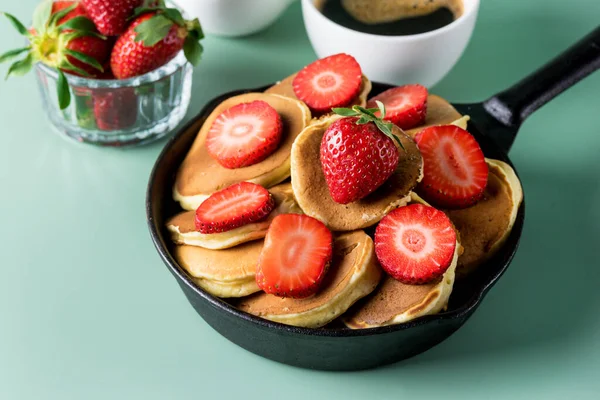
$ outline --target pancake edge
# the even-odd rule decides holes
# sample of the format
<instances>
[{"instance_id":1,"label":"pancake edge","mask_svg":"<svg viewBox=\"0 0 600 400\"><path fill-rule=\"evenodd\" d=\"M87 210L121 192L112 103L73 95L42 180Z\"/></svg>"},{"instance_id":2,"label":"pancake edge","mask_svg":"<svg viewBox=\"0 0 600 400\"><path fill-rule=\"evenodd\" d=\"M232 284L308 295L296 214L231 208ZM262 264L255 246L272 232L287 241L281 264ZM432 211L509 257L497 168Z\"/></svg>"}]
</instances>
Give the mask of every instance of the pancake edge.
<instances>
[{"instance_id":1,"label":"pancake edge","mask_svg":"<svg viewBox=\"0 0 600 400\"><path fill-rule=\"evenodd\" d=\"M193 268L190 267L190 263L187 262L181 257L177 254L174 254L175 258L177 259L178 263L186 272L190 277L194 279L198 279L207 280L224 284L235 283L243 282L251 279L255 279L256 273L256 268L258 264L258 257L257 257L255 266L252 271L248 271L246 274L230 275L227 277L221 277L215 278L214 275L207 274L203 272L199 273L197 272L193 272Z\"/></svg>"},{"instance_id":2,"label":"pancake edge","mask_svg":"<svg viewBox=\"0 0 600 400\"><path fill-rule=\"evenodd\" d=\"M516 218L521 204L523 200L523 192L521 184L513 168L508 164L500 160L485 158L486 162L489 166L494 167L495 172L500 172L504 181L508 183L508 187L513 205L509 217L509 222L501 237L490 247L490 249L484 258L476 264L475 268L487 261L496 254L498 250L502 247L508 238L516 221Z\"/></svg>"},{"instance_id":3,"label":"pancake edge","mask_svg":"<svg viewBox=\"0 0 600 400\"><path fill-rule=\"evenodd\" d=\"M408 322L422 316L431 315L436 314L446 309L448 304L449 298L452 292L455 279L455 274L460 246L457 240L455 250L451 264L447 271L442 276L442 281L420 302L413 305L406 311L381 324L372 325L362 321L358 321L354 319L346 319L342 318L342 322L350 329L365 329L391 325L395 325Z\"/></svg>"},{"instance_id":4,"label":"pancake edge","mask_svg":"<svg viewBox=\"0 0 600 400\"><path fill-rule=\"evenodd\" d=\"M203 234L199 232L193 232L181 233L178 226L174 225L167 225L167 229L171 234L171 238L176 245L188 245L213 250L222 250L234 247L241 244L263 238L265 237L271 222L271 220L258 223L248 224L230 231L211 234Z\"/></svg>"},{"instance_id":5,"label":"pancake edge","mask_svg":"<svg viewBox=\"0 0 600 400\"><path fill-rule=\"evenodd\" d=\"M260 291L260 289L257 284L254 277L253 278L244 280L229 282L225 282L216 280L199 278L194 278L193 281L202 289L214 296L221 298L235 298L244 297Z\"/></svg>"}]
</instances>

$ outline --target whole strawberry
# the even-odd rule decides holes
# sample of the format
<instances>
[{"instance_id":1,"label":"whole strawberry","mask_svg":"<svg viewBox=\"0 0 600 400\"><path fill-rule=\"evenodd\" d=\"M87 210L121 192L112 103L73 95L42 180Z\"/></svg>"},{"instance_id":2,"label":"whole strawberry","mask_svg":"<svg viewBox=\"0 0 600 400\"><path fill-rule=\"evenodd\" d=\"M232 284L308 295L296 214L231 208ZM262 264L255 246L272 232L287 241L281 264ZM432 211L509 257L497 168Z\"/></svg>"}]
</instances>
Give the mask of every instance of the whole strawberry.
<instances>
[{"instance_id":1,"label":"whole strawberry","mask_svg":"<svg viewBox=\"0 0 600 400\"><path fill-rule=\"evenodd\" d=\"M81 2L90 17L95 24L101 34L108 36L118 36L125 32L129 23L129 18L133 16L135 9L143 4L143 0L81 0Z\"/></svg>"},{"instance_id":2,"label":"whole strawberry","mask_svg":"<svg viewBox=\"0 0 600 400\"><path fill-rule=\"evenodd\" d=\"M94 60L103 65L109 61L112 44L111 40L98 35L94 27L89 21L89 17L86 12L81 3L74 1L55 1L52 6L52 14L58 13L64 10L72 9L56 23L60 26L74 19L84 22L83 31L88 30L93 34L76 37L70 40L65 46L69 50L86 55L92 59L90 64L72 55L67 55L67 58L70 63L81 71L72 70L63 67L63 71L80 76L99 79L106 71L96 65ZM74 30L64 29L63 34L73 34L77 32Z\"/></svg>"},{"instance_id":3,"label":"whole strawberry","mask_svg":"<svg viewBox=\"0 0 600 400\"><path fill-rule=\"evenodd\" d=\"M111 56L111 68L116 78L125 79L145 74L166 64L171 60L183 49L186 57L191 64L195 65L199 62L203 49L199 42L204 37L198 19L191 21L184 20L181 14L177 9L165 8L163 1L158 1L159 5L155 7L141 7L136 10L136 17L124 34L119 37L113 49Z\"/></svg>"},{"instance_id":4,"label":"whole strawberry","mask_svg":"<svg viewBox=\"0 0 600 400\"><path fill-rule=\"evenodd\" d=\"M112 131L130 128L134 125L137 120L138 114L138 98L133 87L127 87L116 89L96 89L93 94L94 115L98 129L108 131Z\"/></svg>"},{"instance_id":5,"label":"whole strawberry","mask_svg":"<svg viewBox=\"0 0 600 400\"><path fill-rule=\"evenodd\" d=\"M380 187L393 173L398 165L399 157L399 152L394 140L401 146L399 139L392 132L392 125L375 116L374 112L381 111L381 115L385 117L385 109L382 103L378 103L379 109L366 109L356 105L352 109L340 108L334 108L333 112L346 117L332 123L323 136L320 151L320 160L327 185L331 196L334 201L341 204L346 204L362 199Z\"/></svg>"},{"instance_id":6,"label":"whole strawberry","mask_svg":"<svg viewBox=\"0 0 600 400\"><path fill-rule=\"evenodd\" d=\"M65 109L70 103L70 92L64 72L86 77L94 78L100 76L104 70L102 66L108 60L110 53L110 42L98 33L93 23L87 16L80 3L73 1L61 1L55 2L45 1L36 8L33 18L33 27L28 29L12 15L3 13L18 31L22 35L26 37L30 44L26 47L10 51L0 56L0 62L11 60L21 55L25 55L22 59L13 63L9 68L7 75L23 75L30 71L36 62L40 62L58 71L57 88L60 108Z\"/></svg>"}]
</instances>

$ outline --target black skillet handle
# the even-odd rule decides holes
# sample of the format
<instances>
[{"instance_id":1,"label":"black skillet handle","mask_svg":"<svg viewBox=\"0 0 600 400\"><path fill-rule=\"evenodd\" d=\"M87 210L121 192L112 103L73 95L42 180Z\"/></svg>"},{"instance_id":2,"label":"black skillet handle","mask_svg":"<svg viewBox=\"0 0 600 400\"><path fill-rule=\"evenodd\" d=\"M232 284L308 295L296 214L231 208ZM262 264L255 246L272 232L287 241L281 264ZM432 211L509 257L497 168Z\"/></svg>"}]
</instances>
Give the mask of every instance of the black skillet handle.
<instances>
[{"instance_id":1,"label":"black skillet handle","mask_svg":"<svg viewBox=\"0 0 600 400\"><path fill-rule=\"evenodd\" d=\"M501 144L508 151L520 126L527 117L546 103L596 70L600 68L600 25L587 36L535 72L508 89L496 95L484 102L484 107L489 114L514 132L513 137L504 137Z\"/></svg>"}]
</instances>

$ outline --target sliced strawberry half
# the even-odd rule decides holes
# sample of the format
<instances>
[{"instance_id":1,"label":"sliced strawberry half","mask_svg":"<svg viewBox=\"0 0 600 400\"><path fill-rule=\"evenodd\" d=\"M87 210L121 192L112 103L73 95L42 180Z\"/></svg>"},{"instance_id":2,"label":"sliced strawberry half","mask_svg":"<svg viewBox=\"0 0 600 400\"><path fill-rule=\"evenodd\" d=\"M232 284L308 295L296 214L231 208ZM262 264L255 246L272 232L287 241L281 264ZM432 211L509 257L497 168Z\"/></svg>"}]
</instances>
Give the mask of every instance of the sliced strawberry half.
<instances>
[{"instance_id":1,"label":"sliced strawberry half","mask_svg":"<svg viewBox=\"0 0 600 400\"><path fill-rule=\"evenodd\" d=\"M316 61L303 68L296 76L293 81L293 88L297 97L308 105L314 112L329 112L332 107L339 107L347 105L359 94L362 80L362 69L354 57L343 53L330 56Z\"/></svg>"},{"instance_id":2,"label":"sliced strawberry half","mask_svg":"<svg viewBox=\"0 0 600 400\"><path fill-rule=\"evenodd\" d=\"M251 102L239 104L226 110L215 119L207 136L206 143L208 153L224 167L230 169L241 168L261 162L277 149L282 136L283 126L281 118L275 109L264 101L259 100Z\"/></svg>"},{"instance_id":3,"label":"sliced strawberry half","mask_svg":"<svg viewBox=\"0 0 600 400\"><path fill-rule=\"evenodd\" d=\"M419 203L395 209L382 219L376 229L375 236L375 249L377 257L384 270L395 279L406 284L422 284L430 282L440 277L450 266L456 247L456 233L448 217L443 212L431 207Z\"/></svg>"},{"instance_id":4,"label":"sliced strawberry half","mask_svg":"<svg viewBox=\"0 0 600 400\"><path fill-rule=\"evenodd\" d=\"M332 257L332 234L323 223L309 216L294 214L281 214L274 218L266 235L263 249L260 256L256 276L256 281L259 287L267 293L283 297L304 298L316 293L323 280Z\"/></svg>"},{"instance_id":5,"label":"sliced strawberry half","mask_svg":"<svg viewBox=\"0 0 600 400\"><path fill-rule=\"evenodd\" d=\"M369 100L367 108L377 108L376 100L380 101L386 106L386 115L384 119L388 120L392 122L402 129L410 129L415 127L424 123L426 117L428 90L423 86L416 84L412 85L407 85L394 88L385 91Z\"/></svg>"},{"instance_id":6,"label":"sliced strawberry half","mask_svg":"<svg viewBox=\"0 0 600 400\"><path fill-rule=\"evenodd\" d=\"M274 200L268 190L259 185L247 182L241 182L213 194L207 199L197 208L195 220L196 229L201 233L206 234L225 232L253 222L259 221L266 217L274 208Z\"/></svg>"},{"instance_id":7,"label":"sliced strawberry half","mask_svg":"<svg viewBox=\"0 0 600 400\"><path fill-rule=\"evenodd\" d=\"M445 125L426 128L414 138L422 154L424 165L424 176L418 191L430 202L441 207L450 208L464 208L474 204L481 198L487 184L488 176L488 169L483 152L474 137L464 129L453 125Z\"/></svg>"}]
</instances>

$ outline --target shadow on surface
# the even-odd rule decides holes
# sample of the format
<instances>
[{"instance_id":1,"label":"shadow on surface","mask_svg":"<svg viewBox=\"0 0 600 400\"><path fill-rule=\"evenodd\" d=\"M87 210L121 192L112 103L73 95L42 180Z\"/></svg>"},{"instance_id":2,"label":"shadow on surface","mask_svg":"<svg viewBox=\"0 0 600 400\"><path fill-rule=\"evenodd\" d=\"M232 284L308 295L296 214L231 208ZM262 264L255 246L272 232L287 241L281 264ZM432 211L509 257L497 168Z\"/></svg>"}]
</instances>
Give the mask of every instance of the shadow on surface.
<instances>
[{"instance_id":1,"label":"shadow on surface","mask_svg":"<svg viewBox=\"0 0 600 400\"><path fill-rule=\"evenodd\" d=\"M195 94L202 93L204 102L208 99L227 91L261 86L281 79L293 73L315 58L309 53L299 62L300 55L294 49L304 49L310 46L304 27L300 9L300 2L296 2L289 7L275 23L264 30L249 36L232 38L212 36L208 37L206 45L206 61L197 68L193 88ZM215 78L212 82L204 81L203 76L209 76ZM211 60L207 60L210 54ZM222 61L227 58L227 62Z\"/></svg>"},{"instance_id":2,"label":"shadow on surface","mask_svg":"<svg viewBox=\"0 0 600 400\"><path fill-rule=\"evenodd\" d=\"M507 21L500 12L495 18L492 9L503 7L501 2L482 2L482 8L488 17L484 23L478 22L466 51L457 64L441 82L432 88L433 92L448 98L451 102L474 102L481 101L502 90L506 89L537 69L589 33L595 26L578 23L578 15L570 13L568 7L563 14L538 13L534 17L530 12L518 13L519 9L531 7L533 2L521 2L512 5L515 9L510 21L510 29L506 29Z\"/></svg>"}]
</instances>

